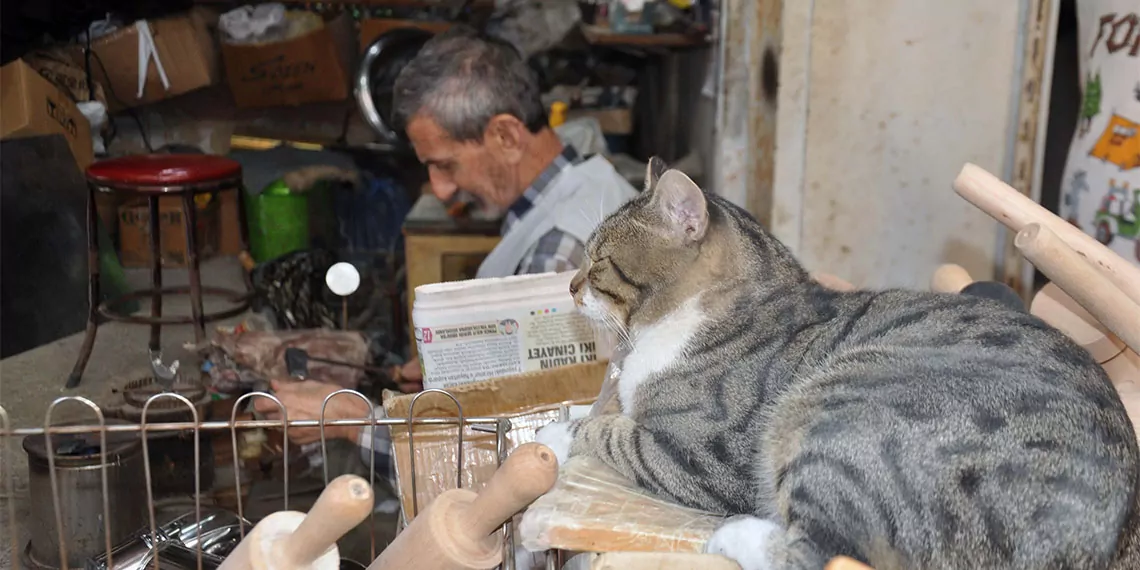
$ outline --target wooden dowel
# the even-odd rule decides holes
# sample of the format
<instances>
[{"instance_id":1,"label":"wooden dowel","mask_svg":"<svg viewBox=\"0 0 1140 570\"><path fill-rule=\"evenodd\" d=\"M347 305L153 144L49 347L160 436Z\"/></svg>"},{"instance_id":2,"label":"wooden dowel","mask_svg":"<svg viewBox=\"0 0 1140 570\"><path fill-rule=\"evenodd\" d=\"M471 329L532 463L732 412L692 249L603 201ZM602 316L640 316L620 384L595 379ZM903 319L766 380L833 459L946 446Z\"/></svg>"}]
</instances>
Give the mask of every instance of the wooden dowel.
<instances>
[{"instance_id":1,"label":"wooden dowel","mask_svg":"<svg viewBox=\"0 0 1140 570\"><path fill-rule=\"evenodd\" d=\"M557 478L559 466L553 451L539 443L531 442L519 446L507 457L502 466L491 478L468 508L458 516L457 526L462 527L472 537L484 537L495 531L509 518L529 505L552 488Z\"/></svg>"},{"instance_id":2,"label":"wooden dowel","mask_svg":"<svg viewBox=\"0 0 1140 570\"><path fill-rule=\"evenodd\" d=\"M1083 258L1049 229L1037 223L1029 223L1015 237L1015 246L1024 256L1122 341L1135 351L1140 351L1140 306L1105 279Z\"/></svg>"},{"instance_id":3,"label":"wooden dowel","mask_svg":"<svg viewBox=\"0 0 1140 570\"><path fill-rule=\"evenodd\" d=\"M1037 223L1049 229L1081 256L1087 259L1096 272L1104 276L1136 304L1140 305L1140 269L1124 259L1079 229L1034 202L990 173L974 164L966 163L953 183L954 190L969 202L1014 231L1019 232L1029 223Z\"/></svg>"},{"instance_id":4,"label":"wooden dowel","mask_svg":"<svg viewBox=\"0 0 1140 570\"><path fill-rule=\"evenodd\" d=\"M930 287L932 291L942 293L958 293L965 287L974 281L968 272L961 266L954 264L944 264L937 269L932 277Z\"/></svg>"},{"instance_id":5,"label":"wooden dowel","mask_svg":"<svg viewBox=\"0 0 1140 570\"><path fill-rule=\"evenodd\" d=\"M829 561L825 569L826 570L872 570L871 567L851 558L843 556L837 556Z\"/></svg>"},{"instance_id":6,"label":"wooden dowel","mask_svg":"<svg viewBox=\"0 0 1140 570\"><path fill-rule=\"evenodd\" d=\"M329 483L303 521L287 540L281 540L281 559L290 563L296 568L307 568L341 538L367 517L374 505L373 491L367 480L353 475L342 475Z\"/></svg>"}]
</instances>

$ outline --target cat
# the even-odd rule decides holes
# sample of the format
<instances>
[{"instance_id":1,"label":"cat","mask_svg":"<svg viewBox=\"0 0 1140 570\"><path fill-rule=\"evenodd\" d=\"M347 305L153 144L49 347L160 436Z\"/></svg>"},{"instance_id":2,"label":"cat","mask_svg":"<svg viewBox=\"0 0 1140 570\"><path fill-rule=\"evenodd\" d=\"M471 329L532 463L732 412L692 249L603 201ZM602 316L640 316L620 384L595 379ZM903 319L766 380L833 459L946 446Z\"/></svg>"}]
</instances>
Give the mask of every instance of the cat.
<instances>
[{"instance_id":1,"label":"cat","mask_svg":"<svg viewBox=\"0 0 1140 570\"><path fill-rule=\"evenodd\" d=\"M984 298L906 290L836 292L815 283L786 247L743 210L654 159L648 163L646 190L601 223L586 244L587 256L569 287L580 312L616 331L629 348L619 380L620 413L549 424L536 434L563 462L575 455L594 456L647 490L680 504L728 516L704 548L737 561L746 570L819 570L834 556L845 555L880 569L1138 569L1140 450L1125 409L1106 375L1086 351L1036 317Z\"/></svg>"}]
</instances>

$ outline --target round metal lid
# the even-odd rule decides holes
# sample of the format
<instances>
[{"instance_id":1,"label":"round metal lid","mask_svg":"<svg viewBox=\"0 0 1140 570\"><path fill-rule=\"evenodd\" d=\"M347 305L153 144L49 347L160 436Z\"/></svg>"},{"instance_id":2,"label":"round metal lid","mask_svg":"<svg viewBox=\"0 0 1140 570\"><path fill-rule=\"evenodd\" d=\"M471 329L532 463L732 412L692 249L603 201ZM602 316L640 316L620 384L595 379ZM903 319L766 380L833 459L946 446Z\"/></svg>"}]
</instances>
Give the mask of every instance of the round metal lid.
<instances>
[{"instance_id":1,"label":"round metal lid","mask_svg":"<svg viewBox=\"0 0 1140 570\"><path fill-rule=\"evenodd\" d=\"M100 432L85 432L78 434L52 434L51 441L55 454L55 463L57 467L78 467L96 465L100 464ZM120 462L125 458L141 453L141 440L138 432L108 432L106 436L108 465ZM46 437L42 435L33 435L24 437L23 447L30 460L47 463ZM126 425L131 423L114 418L106 418L107 425ZM85 425L85 422L63 422L53 427L80 425Z\"/></svg>"}]
</instances>

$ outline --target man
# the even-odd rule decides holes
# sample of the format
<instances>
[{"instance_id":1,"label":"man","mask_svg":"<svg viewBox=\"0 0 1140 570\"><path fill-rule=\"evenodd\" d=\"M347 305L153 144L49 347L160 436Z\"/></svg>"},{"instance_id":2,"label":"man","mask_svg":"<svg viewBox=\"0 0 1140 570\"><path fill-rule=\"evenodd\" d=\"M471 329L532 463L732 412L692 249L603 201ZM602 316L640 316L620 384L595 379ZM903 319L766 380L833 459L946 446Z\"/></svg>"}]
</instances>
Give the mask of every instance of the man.
<instances>
[{"instance_id":1,"label":"man","mask_svg":"<svg viewBox=\"0 0 1140 570\"><path fill-rule=\"evenodd\" d=\"M583 260L585 241L601 220L637 194L602 155L583 158L548 126L546 109L542 105L537 77L511 45L460 26L429 40L413 60L402 70L394 85L394 127L404 130L420 161L428 168L432 193L445 202L462 189L490 205L506 210L501 241L480 266L476 277L483 278L576 269ZM300 383L274 383L273 388L292 419L318 419L324 398L338 387L308 380ZM387 429L367 430L332 425L325 435L357 442L366 453L374 449L377 468L382 473L389 468ZM359 398L343 396L329 400L325 420L367 418L370 410ZM302 444L320 440L317 429L289 429L290 440ZM401 368L398 381L414 381L423 378L417 362ZM276 405L267 399L256 399L256 408L271 418L278 418Z\"/></svg>"}]
</instances>

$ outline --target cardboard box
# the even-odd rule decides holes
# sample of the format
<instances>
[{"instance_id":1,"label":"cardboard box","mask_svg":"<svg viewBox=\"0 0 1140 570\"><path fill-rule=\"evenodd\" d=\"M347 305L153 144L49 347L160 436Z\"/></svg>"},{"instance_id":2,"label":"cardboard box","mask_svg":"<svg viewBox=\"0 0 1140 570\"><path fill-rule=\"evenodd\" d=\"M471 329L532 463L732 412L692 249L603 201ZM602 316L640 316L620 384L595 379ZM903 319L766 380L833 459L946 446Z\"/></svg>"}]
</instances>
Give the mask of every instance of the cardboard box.
<instances>
[{"instance_id":1,"label":"cardboard box","mask_svg":"<svg viewBox=\"0 0 1140 570\"><path fill-rule=\"evenodd\" d=\"M161 62L170 86L164 86L153 57L148 62L142 97L138 96L138 71L139 27L135 23L92 41L92 73L106 92L109 110L113 112L158 101L220 82L220 64L212 30L216 25L216 18L212 12L202 9L194 9L186 13L176 16L146 21L157 49L157 57ZM72 51L72 59L80 65L84 63L83 51L77 48Z\"/></svg>"},{"instance_id":2,"label":"cardboard box","mask_svg":"<svg viewBox=\"0 0 1140 570\"><path fill-rule=\"evenodd\" d=\"M40 135L61 134L66 140L81 172L85 171L94 158L90 126L69 95L41 75L22 60L16 60L0 68L0 84L3 88L0 92L0 138L16 138Z\"/></svg>"},{"instance_id":3,"label":"cardboard box","mask_svg":"<svg viewBox=\"0 0 1140 570\"><path fill-rule=\"evenodd\" d=\"M256 44L223 44L221 49L227 80L236 105L244 108L278 106L292 106L313 102L346 100L350 93L350 80L355 72L352 54L353 32L351 20L345 12L336 17L325 21L325 25L316 31L285 41Z\"/></svg>"},{"instance_id":4,"label":"cardboard box","mask_svg":"<svg viewBox=\"0 0 1140 570\"><path fill-rule=\"evenodd\" d=\"M136 200L119 207L119 227L120 259L124 267L150 267L150 237L149 209L146 202ZM180 197L165 197L159 199L161 260L164 267L185 267L187 263L186 239ZM203 207L199 204L197 214L197 242L200 262L216 254L218 247L218 200L212 200Z\"/></svg>"},{"instance_id":5,"label":"cardboard box","mask_svg":"<svg viewBox=\"0 0 1140 570\"><path fill-rule=\"evenodd\" d=\"M456 386L448 390L462 405L465 417L484 417L509 418L511 423L505 448L508 452L521 444L533 441L537 430L548 423L557 420L561 403L588 404L597 399L609 361L600 360L595 362L563 366L546 370ZM418 503L420 511L444 491L455 487L458 472L456 426L420 426L415 427L415 454L409 452L407 427L390 426L401 504L410 519L413 511L411 488L411 462L414 454ZM480 490L497 469L495 435L469 428L464 431L463 452L463 489ZM430 392L416 402L416 417L457 417L456 409L451 398ZM400 395L386 391L383 398L385 411L389 418L406 418L414 394Z\"/></svg>"},{"instance_id":6,"label":"cardboard box","mask_svg":"<svg viewBox=\"0 0 1140 570\"><path fill-rule=\"evenodd\" d=\"M222 255L238 255L241 251L241 223L240 223L237 192L243 190L238 189L223 191L218 194L219 202L219 248L218 252Z\"/></svg>"}]
</instances>

